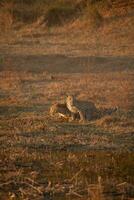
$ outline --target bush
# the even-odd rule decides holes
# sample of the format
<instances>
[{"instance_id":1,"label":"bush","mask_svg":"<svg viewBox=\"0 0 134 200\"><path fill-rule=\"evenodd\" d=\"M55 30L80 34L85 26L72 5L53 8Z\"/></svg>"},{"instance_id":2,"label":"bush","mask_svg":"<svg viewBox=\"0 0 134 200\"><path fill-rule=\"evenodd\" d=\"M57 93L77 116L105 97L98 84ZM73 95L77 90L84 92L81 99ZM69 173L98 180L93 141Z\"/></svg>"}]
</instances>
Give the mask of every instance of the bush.
<instances>
[{"instance_id":1,"label":"bush","mask_svg":"<svg viewBox=\"0 0 134 200\"><path fill-rule=\"evenodd\" d=\"M94 1L90 0L78 0L80 1L72 0L22 0L24 1L16 0L0 0L0 28L3 27L5 28L3 29L7 29L12 26L13 22L19 21L25 23L32 23L37 20L39 19L37 18L43 17L44 18L43 23L45 22L48 27L54 26L58 26L63 25L68 22L73 20L81 16L83 17L84 15L86 22L87 20L91 26L92 24L92 27L99 27L102 22L102 17L99 12L98 10L99 10L96 6L100 7L100 3L98 2L99 0ZM101 1L101 5L102 4L102 0Z\"/></svg>"},{"instance_id":2,"label":"bush","mask_svg":"<svg viewBox=\"0 0 134 200\"><path fill-rule=\"evenodd\" d=\"M13 12L13 17L15 20L16 21L20 21L24 23L31 23L36 20L38 16L36 10L32 9L31 11L31 9L27 9L26 6L24 9L17 7L19 8L15 8Z\"/></svg>"},{"instance_id":3,"label":"bush","mask_svg":"<svg viewBox=\"0 0 134 200\"><path fill-rule=\"evenodd\" d=\"M69 20L74 18L76 13L76 11L75 7L72 6L68 4L69 5L66 5L58 4L54 6L50 6L47 11L45 15L45 19L47 27L48 26L56 26L63 25L64 23L69 21Z\"/></svg>"}]
</instances>

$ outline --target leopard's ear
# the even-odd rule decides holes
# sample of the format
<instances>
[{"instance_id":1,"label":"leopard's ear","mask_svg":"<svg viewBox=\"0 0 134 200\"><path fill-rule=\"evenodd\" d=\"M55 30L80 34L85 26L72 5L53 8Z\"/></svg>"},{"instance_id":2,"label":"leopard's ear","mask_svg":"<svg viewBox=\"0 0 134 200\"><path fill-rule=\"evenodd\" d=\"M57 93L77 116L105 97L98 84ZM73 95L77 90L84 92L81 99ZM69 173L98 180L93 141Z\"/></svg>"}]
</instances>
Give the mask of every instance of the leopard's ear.
<instances>
[{"instance_id":1,"label":"leopard's ear","mask_svg":"<svg viewBox=\"0 0 134 200\"><path fill-rule=\"evenodd\" d=\"M67 93L66 96L66 98L70 96L73 96L69 93Z\"/></svg>"},{"instance_id":2,"label":"leopard's ear","mask_svg":"<svg viewBox=\"0 0 134 200\"><path fill-rule=\"evenodd\" d=\"M69 95L70 94L66 94L65 99L67 99Z\"/></svg>"},{"instance_id":3,"label":"leopard's ear","mask_svg":"<svg viewBox=\"0 0 134 200\"><path fill-rule=\"evenodd\" d=\"M65 101L67 101L69 97L69 94L66 94L65 99Z\"/></svg>"}]
</instances>

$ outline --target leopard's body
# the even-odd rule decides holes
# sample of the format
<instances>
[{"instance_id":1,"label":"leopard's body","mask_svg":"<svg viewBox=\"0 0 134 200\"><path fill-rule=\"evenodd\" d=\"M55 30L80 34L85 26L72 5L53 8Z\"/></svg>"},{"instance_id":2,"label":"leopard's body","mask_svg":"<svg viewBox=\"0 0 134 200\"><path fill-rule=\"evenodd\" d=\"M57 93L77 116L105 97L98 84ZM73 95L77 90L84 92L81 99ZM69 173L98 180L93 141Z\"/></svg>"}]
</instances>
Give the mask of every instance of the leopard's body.
<instances>
[{"instance_id":1,"label":"leopard's body","mask_svg":"<svg viewBox=\"0 0 134 200\"><path fill-rule=\"evenodd\" d=\"M97 111L97 110L93 102L81 101L76 100L73 96L68 96L66 100L66 104L68 109L72 114L72 119L74 119L75 115L75 114L79 114L80 121L82 121L91 120L94 116Z\"/></svg>"},{"instance_id":2,"label":"leopard's body","mask_svg":"<svg viewBox=\"0 0 134 200\"><path fill-rule=\"evenodd\" d=\"M61 118L68 119L71 115L70 111L67 109L69 108L67 108L65 103L54 103L50 108L50 112L49 110L50 116L51 116L55 118Z\"/></svg>"}]
</instances>

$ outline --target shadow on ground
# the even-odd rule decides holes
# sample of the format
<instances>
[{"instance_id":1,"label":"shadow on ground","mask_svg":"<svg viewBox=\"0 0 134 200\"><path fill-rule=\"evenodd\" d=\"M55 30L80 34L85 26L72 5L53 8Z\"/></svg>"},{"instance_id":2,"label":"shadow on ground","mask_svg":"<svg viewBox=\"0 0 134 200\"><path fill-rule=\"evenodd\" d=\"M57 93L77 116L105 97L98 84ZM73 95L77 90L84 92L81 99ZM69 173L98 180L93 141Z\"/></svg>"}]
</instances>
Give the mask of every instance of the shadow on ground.
<instances>
[{"instance_id":1,"label":"shadow on ground","mask_svg":"<svg viewBox=\"0 0 134 200\"><path fill-rule=\"evenodd\" d=\"M10 106L12 105L8 106L0 106L0 116L7 116L9 117L14 115L18 115L22 113L36 112L36 113L40 112L44 112L46 108L46 105L48 108L48 105L42 104L37 104L39 105L27 106Z\"/></svg>"},{"instance_id":2,"label":"shadow on ground","mask_svg":"<svg viewBox=\"0 0 134 200\"><path fill-rule=\"evenodd\" d=\"M114 57L107 57L109 56L103 57L95 56L75 57L67 56L59 54L55 55L56 54L52 55L12 55L11 58L14 68L19 71L23 70L34 72L47 71L53 73L83 73L90 72L94 73L107 72L119 72L127 70L134 70L134 58L132 57L124 57L126 56L120 57L122 56ZM2 65L0 68L2 71Z\"/></svg>"}]
</instances>

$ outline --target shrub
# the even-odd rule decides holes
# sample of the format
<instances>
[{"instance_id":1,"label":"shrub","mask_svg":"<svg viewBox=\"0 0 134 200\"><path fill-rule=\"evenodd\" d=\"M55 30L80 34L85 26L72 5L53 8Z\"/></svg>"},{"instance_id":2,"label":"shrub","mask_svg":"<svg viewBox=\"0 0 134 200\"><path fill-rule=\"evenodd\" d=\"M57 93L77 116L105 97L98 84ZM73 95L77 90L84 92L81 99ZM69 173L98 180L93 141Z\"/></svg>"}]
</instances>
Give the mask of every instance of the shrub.
<instances>
[{"instance_id":1,"label":"shrub","mask_svg":"<svg viewBox=\"0 0 134 200\"><path fill-rule=\"evenodd\" d=\"M72 5L66 4L66 5L58 3L59 4L53 5L55 6L50 6L47 11L45 15L45 19L47 27L48 26L53 26L62 25L66 22L67 22L75 16L76 12L75 6L74 8Z\"/></svg>"},{"instance_id":2,"label":"shrub","mask_svg":"<svg viewBox=\"0 0 134 200\"><path fill-rule=\"evenodd\" d=\"M33 22L38 20L38 18L43 17L45 22L47 26L51 27L52 26L59 26L70 21L72 21L77 17L84 16L87 21L94 27L99 27L102 21L102 17L99 12L97 6L97 5L101 6L98 0L94 1L90 0L77 0L79 1L73 0L22 0L24 1L16 0L0 0L0 26L1 30L9 29L12 25L14 21L20 21L24 23L33 23ZM102 5L102 0L101 2Z\"/></svg>"}]
</instances>

